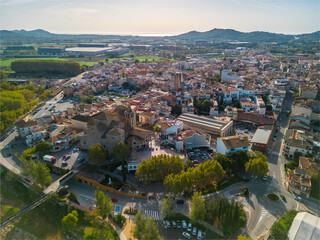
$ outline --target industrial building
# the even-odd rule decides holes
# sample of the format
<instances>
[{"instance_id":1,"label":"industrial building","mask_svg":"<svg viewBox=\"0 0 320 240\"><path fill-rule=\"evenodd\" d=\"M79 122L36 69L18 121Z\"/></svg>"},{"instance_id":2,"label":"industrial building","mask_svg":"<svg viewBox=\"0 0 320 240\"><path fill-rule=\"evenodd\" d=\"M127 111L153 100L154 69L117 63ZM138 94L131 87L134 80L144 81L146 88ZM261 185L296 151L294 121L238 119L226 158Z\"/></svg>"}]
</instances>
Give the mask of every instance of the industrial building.
<instances>
[{"instance_id":1,"label":"industrial building","mask_svg":"<svg viewBox=\"0 0 320 240\"><path fill-rule=\"evenodd\" d=\"M218 120L202 116L200 116L190 113L184 113L178 117L178 120L182 121L184 125L183 124L184 129L192 129L200 131L214 135L222 137L228 136L231 133L233 125L233 121L229 121L229 122L221 120Z\"/></svg>"},{"instance_id":2,"label":"industrial building","mask_svg":"<svg viewBox=\"0 0 320 240\"><path fill-rule=\"evenodd\" d=\"M320 218L309 213L305 212L299 212L295 217L289 231L288 235L288 239L291 240L316 240L320 238Z\"/></svg>"},{"instance_id":3,"label":"industrial building","mask_svg":"<svg viewBox=\"0 0 320 240\"><path fill-rule=\"evenodd\" d=\"M59 55L64 53L65 51L65 49L64 48L50 47L39 47L38 50L38 54L41 55Z\"/></svg>"}]
</instances>

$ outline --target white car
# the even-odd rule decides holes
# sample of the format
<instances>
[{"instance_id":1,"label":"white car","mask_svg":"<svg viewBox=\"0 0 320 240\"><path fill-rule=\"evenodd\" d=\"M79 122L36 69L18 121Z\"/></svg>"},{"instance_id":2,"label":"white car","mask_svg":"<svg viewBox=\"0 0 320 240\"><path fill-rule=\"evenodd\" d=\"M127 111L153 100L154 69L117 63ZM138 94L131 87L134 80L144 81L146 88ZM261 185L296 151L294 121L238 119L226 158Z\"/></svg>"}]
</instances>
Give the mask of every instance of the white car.
<instances>
[{"instance_id":1,"label":"white car","mask_svg":"<svg viewBox=\"0 0 320 240\"><path fill-rule=\"evenodd\" d=\"M302 198L298 196L294 195L294 199L300 202L302 201Z\"/></svg>"},{"instance_id":2,"label":"white car","mask_svg":"<svg viewBox=\"0 0 320 240\"><path fill-rule=\"evenodd\" d=\"M195 227L194 226L192 234L195 236L197 235L197 228Z\"/></svg>"},{"instance_id":3,"label":"white car","mask_svg":"<svg viewBox=\"0 0 320 240\"><path fill-rule=\"evenodd\" d=\"M185 232L182 233L182 234L185 238L190 239L191 237L191 235L189 233Z\"/></svg>"},{"instance_id":4,"label":"white car","mask_svg":"<svg viewBox=\"0 0 320 240\"><path fill-rule=\"evenodd\" d=\"M185 220L182 220L182 226L185 230L187 227L187 225Z\"/></svg>"},{"instance_id":5,"label":"white car","mask_svg":"<svg viewBox=\"0 0 320 240\"><path fill-rule=\"evenodd\" d=\"M267 176L265 176L261 179L263 179L263 181L267 181Z\"/></svg>"},{"instance_id":6,"label":"white car","mask_svg":"<svg viewBox=\"0 0 320 240\"><path fill-rule=\"evenodd\" d=\"M189 222L187 231L191 232L192 228L192 224L190 223Z\"/></svg>"}]
</instances>

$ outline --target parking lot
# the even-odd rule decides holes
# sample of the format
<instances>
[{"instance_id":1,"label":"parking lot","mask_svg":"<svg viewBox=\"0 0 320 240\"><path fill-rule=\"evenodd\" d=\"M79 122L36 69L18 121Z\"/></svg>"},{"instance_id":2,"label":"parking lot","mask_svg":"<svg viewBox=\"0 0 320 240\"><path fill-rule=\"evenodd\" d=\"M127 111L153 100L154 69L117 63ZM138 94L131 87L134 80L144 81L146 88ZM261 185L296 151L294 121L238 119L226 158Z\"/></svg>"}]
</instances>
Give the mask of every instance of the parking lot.
<instances>
[{"instance_id":1,"label":"parking lot","mask_svg":"<svg viewBox=\"0 0 320 240\"><path fill-rule=\"evenodd\" d=\"M87 157L86 153L76 150L75 152L74 147L67 150L63 150L56 153L53 153L47 154L53 156L56 158L56 162L54 165L54 166L63 168L64 169L70 169L75 168L81 165L82 163L77 162L78 157L79 158L82 158L87 159ZM67 159L63 157L66 155L70 155L70 158ZM65 163L62 162L65 160Z\"/></svg>"},{"instance_id":2,"label":"parking lot","mask_svg":"<svg viewBox=\"0 0 320 240\"><path fill-rule=\"evenodd\" d=\"M193 148L192 150L187 151L188 159L192 161L196 165L201 163L209 159L212 159L214 152L212 149L209 149L205 147L201 147L197 148Z\"/></svg>"},{"instance_id":3,"label":"parking lot","mask_svg":"<svg viewBox=\"0 0 320 240\"><path fill-rule=\"evenodd\" d=\"M201 233L199 235L199 229L195 228L194 230L194 226L190 223L189 227L189 222L185 221L185 226L182 221L179 220L180 224L176 221L164 221L159 222L158 227L159 225L159 232L161 236L165 239L209 239L208 237L212 238L212 236L205 236L207 235L205 231L200 230ZM170 226L169 228L168 226L168 222L169 222ZM183 235L184 232L188 234Z\"/></svg>"}]
</instances>

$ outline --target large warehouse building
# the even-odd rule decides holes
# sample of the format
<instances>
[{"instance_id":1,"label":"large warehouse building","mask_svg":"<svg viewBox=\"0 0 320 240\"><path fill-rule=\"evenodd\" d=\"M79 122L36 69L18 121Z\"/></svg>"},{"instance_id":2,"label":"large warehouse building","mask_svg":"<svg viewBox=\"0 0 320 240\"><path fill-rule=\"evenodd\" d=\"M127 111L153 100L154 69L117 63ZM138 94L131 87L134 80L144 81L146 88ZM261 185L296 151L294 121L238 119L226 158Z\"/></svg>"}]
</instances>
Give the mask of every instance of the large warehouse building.
<instances>
[{"instance_id":1,"label":"large warehouse building","mask_svg":"<svg viewBox=\"0 0 320 240\"><path fill-rule=\"evenodd\" d=\"M226 122L227 121L218 120L210 118L189 113L184 113L178 117L178 120L182 121L184 125L184 129L192 129L208 133L214 135L222 137L228 136L231 132L232 131L233 123L232 121Z\"/></svg>"}]
</instances>

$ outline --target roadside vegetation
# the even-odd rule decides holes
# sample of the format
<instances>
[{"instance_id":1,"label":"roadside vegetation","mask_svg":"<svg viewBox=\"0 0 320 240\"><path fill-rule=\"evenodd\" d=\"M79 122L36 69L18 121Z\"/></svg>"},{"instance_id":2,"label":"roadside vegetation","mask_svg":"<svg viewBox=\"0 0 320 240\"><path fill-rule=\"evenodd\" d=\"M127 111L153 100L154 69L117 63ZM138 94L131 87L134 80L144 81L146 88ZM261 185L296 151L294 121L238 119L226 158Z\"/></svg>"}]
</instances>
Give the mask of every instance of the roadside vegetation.
<instances>
[{"instance_id":1,"label":"roadside vegetation","mask_svg":"<svg viewBox=\"0 0 320 240\"><path fill-rule=\"evenodd\" d=\"M297 213L297 211L293 210L289 210L283 217L273 223L270 230L270 236L274 239L286 239L287 237L288 232L295 217Z\"/></svg>"}]
</instances>

